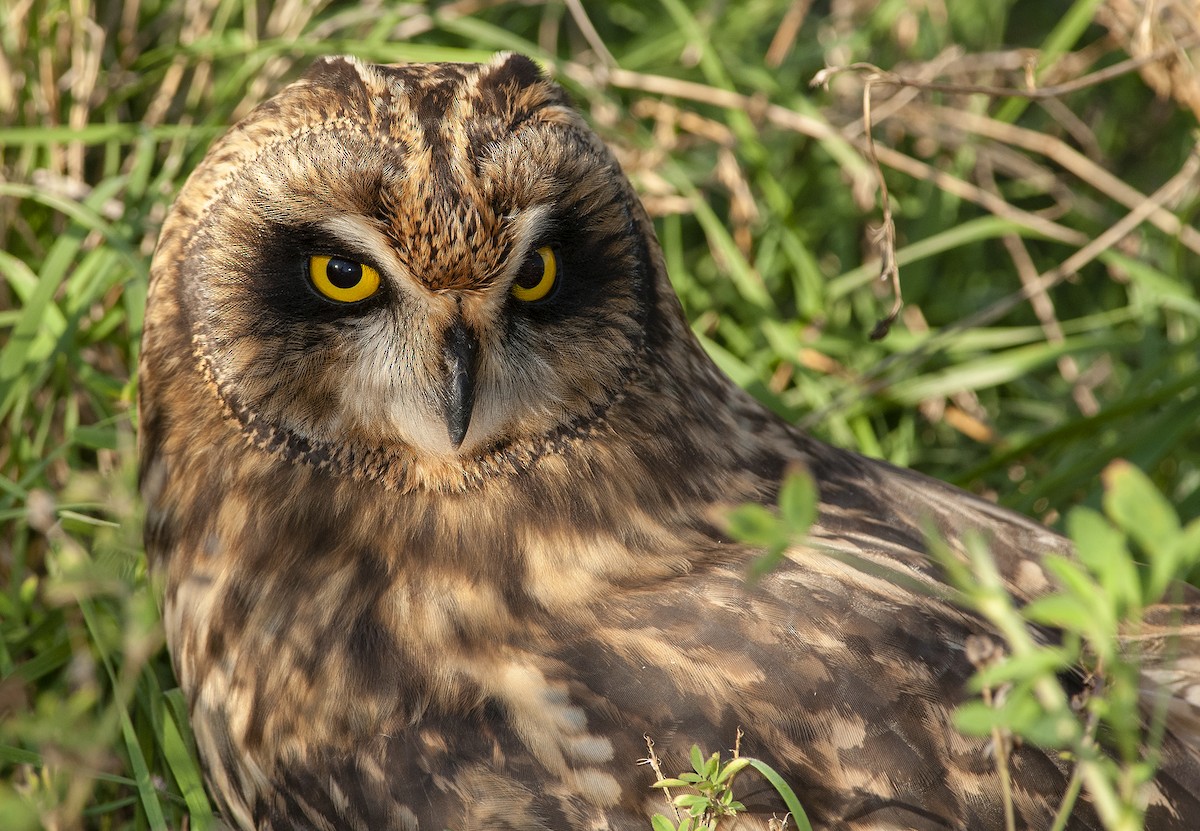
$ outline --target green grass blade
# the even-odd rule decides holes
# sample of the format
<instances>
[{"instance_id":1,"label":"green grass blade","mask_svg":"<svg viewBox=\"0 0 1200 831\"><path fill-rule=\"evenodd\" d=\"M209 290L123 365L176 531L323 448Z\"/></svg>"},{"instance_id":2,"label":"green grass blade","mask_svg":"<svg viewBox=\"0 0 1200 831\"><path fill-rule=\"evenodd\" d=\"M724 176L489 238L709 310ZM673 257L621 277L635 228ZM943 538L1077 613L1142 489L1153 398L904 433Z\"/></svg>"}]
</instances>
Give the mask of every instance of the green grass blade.
<instances>
[{"instance_id":1,"label":"green grass blade","mask_svg":"<svg viewBox=\"0 0 1200 831\"><path fill-rule=\"evenodd\" d=\"M766 779L783 799L788 811L790 812L797 831L813 831L812 826L798 798L788 783L769 765L758 759L750 759L750 765Z\"/></svg>"}]
</instances>

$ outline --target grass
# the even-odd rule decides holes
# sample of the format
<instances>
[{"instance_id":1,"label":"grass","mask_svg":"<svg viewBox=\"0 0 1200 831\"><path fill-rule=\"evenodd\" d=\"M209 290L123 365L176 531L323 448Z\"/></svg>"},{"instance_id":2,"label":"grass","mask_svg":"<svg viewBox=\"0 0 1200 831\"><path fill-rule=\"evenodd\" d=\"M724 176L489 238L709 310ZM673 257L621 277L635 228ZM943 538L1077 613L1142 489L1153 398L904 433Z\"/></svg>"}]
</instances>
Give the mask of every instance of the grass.
<instances>
[{"instance_id":1,"label":"grass","mask_svg":"<svg viewBox=\"0 0 1200 831\"><path fill-rule=\"evenodd\" d=\"M1053 523L1075 506L1102 508L1101 470L1120 457L1146 472L1184 522L1200 515L1199 231L1192 227L1200 203L1195 178L1179 180L1193 150L1197 103L1188 62L1164 63L1189 16L1165 14L1180 3L1164 0L1146 41L1123 3L964 0L821 4L663 0L580 4L465 0L442 4L317 2L6 0L0 7L0 758L0 828L206 828L211 821L146 577L133 484L135 367L149 261L160 221L175 192L216 134L321 54L349 51L375 61L476 60L503 48L526 51L553 71L621 159L654 214L672 276L697 333L722 367L776 411L828 441L918 468ZM863 88L869 81L877 156L888 190L905 308L888 337L874 342L866 336L893 303L879 275L880 190L862 129ZM951 88L896 87L855 71L835 74L825 90L809 84L822 67L856 62ZM1085 80L1080 88L1046 99L963 93L962 84L1021 89L1029 74L1044 88ZM1148 198L1174 180L1171 198Z\"/></svg>"}]
</instances>

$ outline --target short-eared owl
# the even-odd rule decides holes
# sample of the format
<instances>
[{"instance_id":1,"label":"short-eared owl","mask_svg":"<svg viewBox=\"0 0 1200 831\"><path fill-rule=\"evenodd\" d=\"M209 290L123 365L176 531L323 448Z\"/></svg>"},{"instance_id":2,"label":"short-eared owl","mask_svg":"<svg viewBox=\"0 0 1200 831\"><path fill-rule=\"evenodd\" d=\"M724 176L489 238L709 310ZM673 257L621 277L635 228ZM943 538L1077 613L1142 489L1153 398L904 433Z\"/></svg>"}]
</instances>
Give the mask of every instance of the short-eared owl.
<instances>
[{"instance_id":1,"label":"short-eared owl","mask_svg":"<svg viewBox=\"0 0 1200 831\"><path fill-rule=\"evenodd\" d=\"M1005 815L994 747L956 733L950 718L974 670L964 645L988 626L947 601L922 540L929 521L956 547L969 528L985 533L1013 594L1026 600L1049 586L1038 556L1067 546L1038 525L937 482L818 443L773 416L720 373L688 330L648 218L611 153L528 58L505 55L486 65L367 66L346 57L323 60L218 141L186 184L166 222L154 261L140 382L141 474L149 558L165 584L164 621L173 663L187 698L210 789L228 823L247 829L520 829L646 831L665 802L642 758L650 735L666 772L682 770L693 743L707 753L740 745L783 773L820 829L1002 829ZM747 585L746 565L760 553L729 538L723 520L732 505L776 501L782 476L795 465L809 470L821 492L813 535L766 578ZM1200 774L1194 737L1169 731L1149 815L1153 829L1200 828ZM1018 827L1046 828L1068 785L1070 762L1030 746L1015 746L1009 761ZM749 809L730 829L762 829L783 807L772 790L745 774L739 796ZM906 575L901 583L849 565L831 549ZM1099 827L1085 794L1069 827Z\"/></svg>"}]
</instances>

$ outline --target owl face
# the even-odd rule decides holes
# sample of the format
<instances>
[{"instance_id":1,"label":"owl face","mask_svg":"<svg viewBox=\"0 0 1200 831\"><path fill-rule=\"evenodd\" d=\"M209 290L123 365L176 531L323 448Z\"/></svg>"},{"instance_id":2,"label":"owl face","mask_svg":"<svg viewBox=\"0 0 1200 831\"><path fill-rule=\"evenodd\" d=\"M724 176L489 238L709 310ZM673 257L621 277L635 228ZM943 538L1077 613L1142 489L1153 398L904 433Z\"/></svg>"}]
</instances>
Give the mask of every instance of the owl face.
<instances>
[{"instance_id":1,"label":"owl face","mask_svg":"<svg viewBox=\"0 0 1200 831\"><path fill-rule=\"evenodd\" d=\"M189 320L206 370L230 410L309 448L333 443L370 450L407 446L427 457L450 459L484 455L502 446L543 440L597 416L618 395L645 345L644 326L651 310L656 261L618 164L528 59L508 55L486 66L366 67L346 58L322 61L302 80L256 111L217 146L180 196L178 212L194 230L178 242L178 303Z\"/></svg>"}]
</instances>

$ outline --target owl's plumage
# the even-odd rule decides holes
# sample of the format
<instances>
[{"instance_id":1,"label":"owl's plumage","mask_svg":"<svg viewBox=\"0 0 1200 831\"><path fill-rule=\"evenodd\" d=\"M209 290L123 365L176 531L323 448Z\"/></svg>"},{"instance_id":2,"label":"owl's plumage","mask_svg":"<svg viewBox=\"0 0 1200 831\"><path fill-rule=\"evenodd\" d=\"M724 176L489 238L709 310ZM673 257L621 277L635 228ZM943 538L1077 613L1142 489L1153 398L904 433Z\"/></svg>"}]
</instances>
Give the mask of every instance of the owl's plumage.
<instances>
[{"instance_id":1,"label":"owl's plumage","mask_svg":"<svg viewBox=\"0 0 1200 831\"><path fill-rule=\"evenodd\" d=\"M778 420L717 370L691 335L668 280L651 225L612 155L528 59L503 55L488 65L365 66L351 59L326 59L220 139L186 184L165 224L153 267L140 379L141 476L149 557L165 585L164 625L212 792L229 823L248 829L645 829L664 803L641 759L650 735L667 771L678 770L693 743L708 752L730 747L740 726L743 752L766 759L792 783L818 829L1001 829L1002 793L990 744L955 733L950 718L973 671L965 644L989 627L948 602L922 540L928 520L956 547L968 529L983 531L1013 594L1027 600L1050 587L1038 556L1067 550L1066 542L1033 522L924 477L821 444ZM786 470L803 465L820 487L820 516L809 541L758 583L746 585L746 564L759 553L723 532L725 512L743 502L773 503ZM1150 818L1153 829L1200 827L1200 771L1193 737L1168 734ZM1018 825L1044 828L1068 785L1069 763L1024 745L1011 756ZM759 830L780 806L765 787L741 797L754 810L733 828ZM549 274L550 257L558 275L546 298L514 297L513 287ZM330 273L332 299L315 288L313 257L335 257ZM1070 827L1099 827L1085 798ZM363 297L336 292L357 289L368 272L379 277ZM854 568L829 552L844 552L878 568Z\"/></svg>"}]
</instances>

